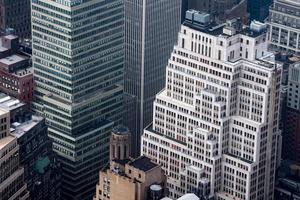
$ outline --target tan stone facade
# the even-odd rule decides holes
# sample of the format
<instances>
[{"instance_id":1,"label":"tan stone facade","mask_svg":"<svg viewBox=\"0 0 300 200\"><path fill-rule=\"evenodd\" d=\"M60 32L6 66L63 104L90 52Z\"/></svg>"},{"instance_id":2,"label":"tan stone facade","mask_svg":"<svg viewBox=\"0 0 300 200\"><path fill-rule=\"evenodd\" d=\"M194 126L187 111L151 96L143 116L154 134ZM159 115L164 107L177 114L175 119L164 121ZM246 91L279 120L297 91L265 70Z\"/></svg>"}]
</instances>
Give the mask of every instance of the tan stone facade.
<instances>
[{"instance_id":1,"label":"tan stone facade","mask_svg":"<svg viewBox=\"0 0 300 200\"><path fill-rule=\"evenodd\" d=\"M0 110L0 169L0 200L29 200L29 195L26 184L24 182L24 168L19 166L19 147L17 143L17 139L14 137L9 135L9 131L10 129L9 125L10 121L9 116L9 112L3 111L5 110Z\"/></svg>"},{"instance_id":2,"label":"tan stone facade","mask_svg":"<svg viewBox=\"0 0 300 200\"><path fill-rule=\"evenodd\" d=\"M122 128L114 129L110 138L110 159L125 159L130 157L131 140L131 136L129 131L127 128L123 128L122 126Z\"/></svg>"},{"instance_id":3,"label":"tan stone facade","mask_svg":"<svg viewBox=\"0 0 300 200\"><path fill-rule=\"evenodd\" d=\"M96 195L93 200L146 200L150 199L149 192L150 194L150 186L155 184L156 185L160 185L163 189L165 185L166 178L163 171L160 166L152 162L149 158L143 156L133 160L115 160L110 162L110 168L105 169L100 171L99 177L99 182L96 187ZM124 165L125 161L127 163Z\"/></svg>"},{"instance_id":4,"label":"tan stone facade","mask_svg":"<svg viewBox=\"0 0 300 200\"><path fill-rule=\"evenodd\" d=\"M148 158L144 156L134 159L130 158L130 140L131 135L127 128L122 128L124 127L113 130L110 139L110 164L99 172L99 181L96 186L96 194L93 199L96 200L153 200L152 196L161 197L165 192L164 190L166 182L166 177L160 165L157 164ZM154 185L155 191L150 192L150 187Z\"/></svg>"}]
</instances>

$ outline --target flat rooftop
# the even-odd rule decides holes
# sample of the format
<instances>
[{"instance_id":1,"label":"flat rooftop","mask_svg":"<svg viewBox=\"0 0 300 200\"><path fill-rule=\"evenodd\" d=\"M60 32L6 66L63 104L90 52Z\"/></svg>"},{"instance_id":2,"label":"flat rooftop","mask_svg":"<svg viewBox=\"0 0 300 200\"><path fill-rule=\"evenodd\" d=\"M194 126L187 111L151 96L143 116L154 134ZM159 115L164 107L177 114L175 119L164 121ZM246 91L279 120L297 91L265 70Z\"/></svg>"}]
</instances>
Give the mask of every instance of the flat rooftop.
<instances>
[{"instance_id":1,"label":"flat rooftop","mask_svg":"<svg viewBox=\"0 0 300 200\"><path fill-rule=\"evenodd\" d=\"M11 39L9 40L16 39L19 37L11 34L7 35L2 37L8 39Z\"/></svg>"},{"instance_id":2,"label":"flat rooftop","mask_svg":"<svg viewBox=\"0 0 300 200\"><path fill-rule=\"evenodd\" d=\"M189 194L186 194L178 199L179 200L200 200L196 195L192 193L187 193Z\"/></svg>"},{"instance_id":3,"label":"flat rooftop","mask_svg":"<svg viewBox=\"0 0 300 200\"><path fill-rule=\"evenodd\" d=\"M189 21L184 21L183 25L184 25L198 31L202 31L201 32L216 36L223 34L223 29L226 25L225 23L223 24L218 25L214 23L209 25L207 28L204 28L193 23Z\"/></svg>"},{"instance_id":4,"label":"flat rooftop","mask_svg":"<svg viewBox=\"0 0 300 200\"><path fill-rule=\"evenodd\" d=\"M296 6L300 6L300 0L278 0L278 2L281 2L289 4Z\"/></svg>"},{"instance_id":5,"label":"flat rooftop","mask_svg":"<svg viewBox=\"0 0 300 200\"><path fill-rule=\"evenodd\" d=\"M14 141L15 139L15 137L8 135L10 136L5 137L1 139L0 140L0 151L2 149L10 143Z\"/></svg>"},{"instance_id":6,"label":"flat rooftop","mask_svg":"<svg viewBox=\"0 0 300 200\"><path fill-rule=\"evenodd\" d=\"M19 55L13 54L15 55L13 55L0 59L0 63L2 63L6 65L12 65L25 60L28 59L24 57Z\"/></svg>"},{"instance_id":7,"label":"flat rooftop","mask_svg":"<svg viewBox=\"0 0 300 200\"><path fill-rule=\"evenodd\" d=\"M0 116L4 114L8 113L8 111L4 109L1 109L0 107Z\"/></svg>"},{"instance_id":8,"label":"flat rooftop","mask_svg":"<svg viewBox=\"0 0 300 200\"><path fill-rule=\"evenodd\" d=\"M0 109L3 109L9 111L13 110L20 107L24 106L25 104L20 102L18 99L14 98L3 93L0 93Z\"/></svg>"},{"instance_id":9,"label":"flat rooftop","mask_svg":"<svg viewBox=\"0 0 300 200\"><path fill-rule=\"evenodd\" d=\"M2 46L0 46L0 52L4 52L9 50L8 49Z\"/></svg>"},{"instance_id":10,"label":"flat rooftop","mask_svg":"<svg viewBox=\"0 0 300 200\"><path fill-rule=\"evenodd\" d=\"M15 137L19 138L21 137L38 124L43 120L43 118L38 116L32 116L32 119L21 123L16 122L11 125L11 135L15 136Z\"/></svg>"},{"instance_id":11,"label":"flat rooftop","mask_svg":"<svg viewBox=\"0 0 300 200\"><path fill-rule=\"evenodd\" d=\"M125 164L126 164L131 161L129 160L131 159L113 159L112 161L118 164L125 166Z\"/></svg>"},{"instance_id":12,"label":"flat rooftop","mask_svg":"<svg viewBox=\"0 0 300 200\"><path fill-rule=\"evenodd\" d=\"M266 24L261 23L257 21L252 21L249 27L247 26L243 26L242 21L238 19L235 19L229 20L225 23L216 23L214 19L208 14L207 13L203 13L193 10L190 10L186 11L186 16L185 20L182 25L184 25L198 31L214 36L230 37L235 35L240 34L255 38L261 35L267 31Z\"/></svg>"},{"instance_id":13,"label":"flat rooftop","mask_svg":"<svg viewBox=\"0 0 300 200\"><path fill-rule=\"evenodd\" d=\"M16 76L25 76L29 74L33 74L33 67L28 67L26 68L20 69L14 72L11 73L18 75Z\"/></svg>"},{"instance_id":14,"label":"flat rooftop","mask_svg":"<svg viewBox=\"0 0 300 200\"><path fill-rule=\"evenodd\" d=\"M127 164L134 167L135 168L143 171L146 172L152 169L158 167L156 166L160 166L159 165L153 162L150 158L143 156L142 156L138 158Z\"/></svg>"}]
</instances>

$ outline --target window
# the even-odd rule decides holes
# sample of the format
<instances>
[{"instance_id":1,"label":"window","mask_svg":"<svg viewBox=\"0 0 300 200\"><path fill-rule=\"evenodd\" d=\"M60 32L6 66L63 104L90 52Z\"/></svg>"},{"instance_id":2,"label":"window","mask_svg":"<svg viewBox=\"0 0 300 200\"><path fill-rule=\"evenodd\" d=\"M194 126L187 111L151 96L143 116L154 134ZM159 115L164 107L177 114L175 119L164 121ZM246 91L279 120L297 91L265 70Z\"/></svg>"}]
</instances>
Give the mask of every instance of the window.
<instances>
[{"instance_id":1,"label":"window","mask_svg":"<svg viewBox=\"0 0 300 200\"><path fill-rule=\"evenodd\" d=\"M218 59L221 60L221 50L219 50L218 53Z\"/></svg>"}]
</instances>

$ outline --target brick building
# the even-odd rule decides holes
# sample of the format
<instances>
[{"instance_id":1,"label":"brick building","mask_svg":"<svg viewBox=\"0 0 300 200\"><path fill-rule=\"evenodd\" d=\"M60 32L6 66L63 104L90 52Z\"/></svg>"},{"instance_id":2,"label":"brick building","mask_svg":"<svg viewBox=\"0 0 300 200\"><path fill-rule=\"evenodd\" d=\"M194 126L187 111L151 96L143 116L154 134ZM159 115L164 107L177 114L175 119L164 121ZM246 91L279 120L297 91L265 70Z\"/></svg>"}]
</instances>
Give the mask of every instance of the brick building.
<instances>
[{"instance_id":1,"label":"brick building","mask_svg":"<svg viewBox=\"0 0 300 200\"><path fill-rule=\"evenodd\" d=\"M16 98L25 103L31 102L33 97L32 93L33 83L33 70L31 66L31 62L29 57L20 52L19 51L19 46L18 37L12 35L2 36L1 40L2 44L0 48L0 91Z\"/></svg>"}]
</instances>

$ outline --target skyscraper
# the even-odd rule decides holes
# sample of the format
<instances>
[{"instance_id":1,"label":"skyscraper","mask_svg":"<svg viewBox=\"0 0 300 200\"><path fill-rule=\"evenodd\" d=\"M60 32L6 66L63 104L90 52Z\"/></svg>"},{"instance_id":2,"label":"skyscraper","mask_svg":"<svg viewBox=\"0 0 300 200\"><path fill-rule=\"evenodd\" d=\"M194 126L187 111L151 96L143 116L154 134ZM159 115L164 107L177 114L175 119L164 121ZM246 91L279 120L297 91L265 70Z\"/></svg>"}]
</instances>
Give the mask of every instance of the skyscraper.
<instances>
[{"instance_id":1,"label":"skyscraper","mask_svg":"<svg viewBox=\"0 0 300 200\"><path fill-rule=\"evenodd\" d=\"M124 43L124 5L122 0L90 0L86 1L32 0L32 42L33 54L32 58L34 70L35 96L34 109L37 114L44 116L49 127L48 134L53 140L53 150L58 153L62 168L62 199L91 199L98 176L99 169L109 161L109 136L111 128L122 121L122 103L123 87L119 85L123 83Z\"/></svg>"},{"instance_id":2,"label":"skyscraper","mask_svg":"<svg viewBox=\"0 0 300 200\"><path fill-rule=\"evenodd\" d=\"M276 64L274 55L267 52L266 25L259 23L252 23L250 27L242 28L238 21L230 21L225 25L212 26L205 14L194 11L188 11L186 20L182 26L178 38L178 42L173 51L167 66L166 88L157 94L154 103L153 123L146 128L142 137L142 153L160 163L168 176L168 184L171 198L177 198L186 193L193 192L203 199L231 200L236 199L271 200L273 196L275 177L277 142L280 133L278 126L281 72L281 66Z\"/></svg>"},{"instance_id":3,"label":"skyscraper","mask_svg":"<svg viewBox=\"0 0 300 200\"><path fill-rule=\"evenodd\" d=\"M300 1L284 0L275 0L273 4L270 8L270 14L268 22L269 28L269 40L271 49L277 51L283 52L291 54L294 53L300 55L300 19L299 21L300 15Z\"/></svg>"},{"instance_id":4,"label":"skyscraper","mask_svg":"<svg viewBox=\"0 0 300 200\"><path fill-rule=\"evenodd\" d=\"M133 149L132 153L136 156L139 152L140 146L140 138L143 128L151 122L152 118L152 103L156 93L162 89L164 85L165 73L165 67L176 40L180 25L181 17L181 0L167 0L163 1L151 0L125 0L125 76L124 90L126 94L125 101L127 106L124 121L125 125L129 128L132 133L132 145Z\"/></svg>"}]
</instances>

